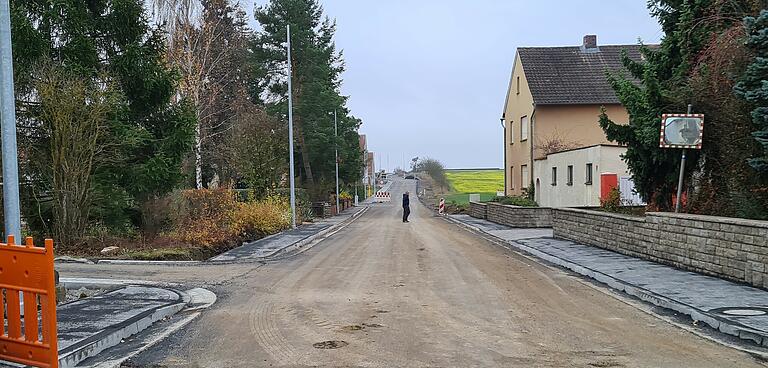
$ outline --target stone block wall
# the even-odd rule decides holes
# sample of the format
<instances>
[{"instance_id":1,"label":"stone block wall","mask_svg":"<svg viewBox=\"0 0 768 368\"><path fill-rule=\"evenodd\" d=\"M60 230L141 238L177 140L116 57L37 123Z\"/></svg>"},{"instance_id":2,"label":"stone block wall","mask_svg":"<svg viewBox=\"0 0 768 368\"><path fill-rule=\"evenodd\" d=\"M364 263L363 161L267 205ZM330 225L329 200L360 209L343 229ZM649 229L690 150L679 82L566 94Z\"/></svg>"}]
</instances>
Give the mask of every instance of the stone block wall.
<instances>
[{"instance_id":1,"label":"stone block wall","mask_svg":"<svg viewBox=\"0 0 768 368\"><path fill-rule=\"evenodd\" d=\"M548 208L534 207L524 207L507 205L491 202L486 203L486 219L490 221L512 227L527 228L552 227L552 209Z\"/></svg>"},{"instance_id":2,"label":"stone block wall","mask_svg":"<svg viewBox=\"0 0 768 368\"><path fill-rule=\"evenodd\" d=\"M483 219L487 219L487 204L483 203L475 202L470 202L469 207L469 215L475 218Z\"/></svg>"},{"instance_id":3,"label":"stone block wall","mask_svg":"<svg viewBox=\"0 0 768 368\"><path fill-rule=\"evenodd\" d=\"M579 209L554 209L552 222L555 237L566 239L669 265L688 270L746 283L768 289L768 221L759 221L709 216L667 213L649 213L642 217L629 216Z\"/></svg>"}]
</instances>

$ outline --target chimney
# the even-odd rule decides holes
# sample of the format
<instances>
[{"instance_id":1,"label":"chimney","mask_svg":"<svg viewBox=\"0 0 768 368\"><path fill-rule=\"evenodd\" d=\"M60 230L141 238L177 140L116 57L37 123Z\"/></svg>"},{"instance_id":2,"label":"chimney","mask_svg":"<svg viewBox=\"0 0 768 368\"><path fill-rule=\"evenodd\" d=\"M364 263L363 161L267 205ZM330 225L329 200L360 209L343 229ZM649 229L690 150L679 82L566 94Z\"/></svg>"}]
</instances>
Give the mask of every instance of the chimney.
<instances>
[{"instance_id":1,"label":"chimney","mask_svg":"<svg viewBox=\"0 0 768 368\"><path fill-rule=\"evenodd\" d=\"M597 36L595 35L586 35L583 37L583 41L582 50L588 52L595 52L599 51L597 44Z\"/></svg>"}]
</instances>

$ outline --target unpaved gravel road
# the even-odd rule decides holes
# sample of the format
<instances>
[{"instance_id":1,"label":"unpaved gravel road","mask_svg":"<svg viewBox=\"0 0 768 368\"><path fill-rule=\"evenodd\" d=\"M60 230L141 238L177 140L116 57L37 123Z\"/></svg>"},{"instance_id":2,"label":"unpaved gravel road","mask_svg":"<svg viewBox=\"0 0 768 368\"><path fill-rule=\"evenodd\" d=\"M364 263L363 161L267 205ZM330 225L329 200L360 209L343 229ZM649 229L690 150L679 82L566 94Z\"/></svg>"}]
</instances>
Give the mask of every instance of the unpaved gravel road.
<instances>
[{"instance_id":1,"label":"unpaved gravel road","mask_svg":"<svg viewBox=\"0 0 768 368\"><path fill-rule=\"evenodd\" d=\"M498 247L436 217L412 198L412 222L401 223L399 201L403 189L414 191L413 181L397 180L391 188L393 204L377 205L348 227L295 258L265 265L248 264L195 267L89 266L67 266L63 274L85 275L106 267L126 278L173 279L204 285L212 284L220 299L215 306L183 330L125 364L132 367L555 367L762 367L766 366L747 354L707 341L647 314L576 277Z\"/></svg>"}]
</instances>

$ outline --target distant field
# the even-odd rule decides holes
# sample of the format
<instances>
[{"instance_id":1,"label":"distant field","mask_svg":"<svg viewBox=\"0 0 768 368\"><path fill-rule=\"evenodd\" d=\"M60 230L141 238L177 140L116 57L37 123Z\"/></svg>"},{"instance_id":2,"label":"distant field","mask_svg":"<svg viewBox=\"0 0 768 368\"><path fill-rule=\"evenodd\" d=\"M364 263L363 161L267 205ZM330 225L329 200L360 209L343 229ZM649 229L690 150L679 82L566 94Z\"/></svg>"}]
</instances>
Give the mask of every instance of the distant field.
<instances>
[{"instance_id":1,"label":"distant field","mask_svg":"<svg viewBox=\"0 0 768 368\"><path fill-rule=\"evenodd\" d=\"M452 193L446 196L446 202L454 202L458 204L466 204L469 200L469 194L481 194L481 200L489 200L495 197L497 191L503 190L504 182L504 171L499 169L488 169L486 170L446 170L446 176L451 185Z\"/></svg>"}]
</instances>

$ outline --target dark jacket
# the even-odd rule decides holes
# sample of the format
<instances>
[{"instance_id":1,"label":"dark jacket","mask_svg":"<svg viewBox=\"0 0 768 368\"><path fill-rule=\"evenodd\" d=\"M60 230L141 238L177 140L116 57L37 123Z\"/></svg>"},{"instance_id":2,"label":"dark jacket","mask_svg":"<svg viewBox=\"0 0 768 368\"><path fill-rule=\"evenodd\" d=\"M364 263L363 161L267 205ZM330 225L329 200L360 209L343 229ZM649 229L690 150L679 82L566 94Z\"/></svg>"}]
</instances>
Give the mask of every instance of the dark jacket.
<instances>
[{"instance_id":1,"label":"dark jacket","mask_svg":"<svg viewBox=\"0 0 768 368\"><path fill-rule=\"evenodd\" d=\"M409 207L409 195L407 194L403 194L402 204L404 208L407 207Z\"/></svg>"}]
</instances>

